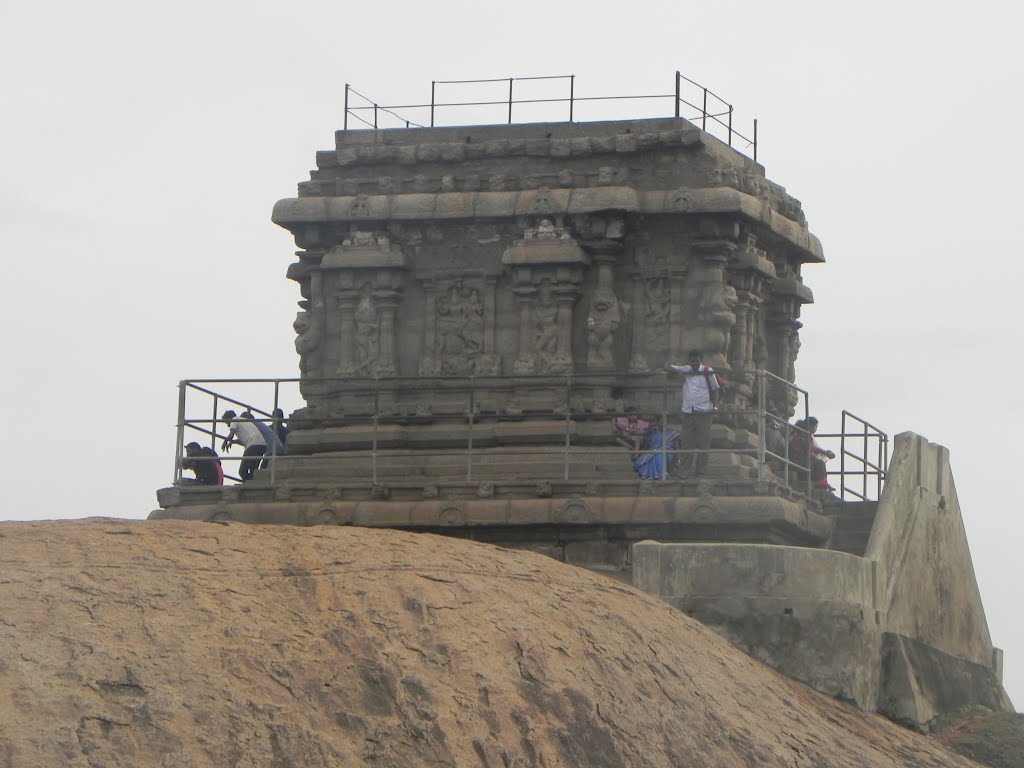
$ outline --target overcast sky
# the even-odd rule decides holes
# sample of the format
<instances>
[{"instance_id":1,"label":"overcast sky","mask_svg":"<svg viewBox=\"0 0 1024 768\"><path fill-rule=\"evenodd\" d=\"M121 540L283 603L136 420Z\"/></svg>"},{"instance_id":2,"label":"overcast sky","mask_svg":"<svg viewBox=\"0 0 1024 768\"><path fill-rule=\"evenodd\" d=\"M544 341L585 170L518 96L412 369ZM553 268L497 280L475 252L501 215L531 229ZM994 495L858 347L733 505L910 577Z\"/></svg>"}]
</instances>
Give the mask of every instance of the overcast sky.
<instances>
[{"instance_id":1,"label":"overcast sky","mask_svg":"<svg viewBox=\"0 0 1024 768\"><path fill-rule=\"evenodd\" d=\"M0 0L0 251L4 259L0 313L4 370L0 400L10 412L0 454L5 493L0 519L143 517L156 506L154 491L172 479L178 380L205 377L285 377L298 375L291 328L298 289L283 276L296 248L288 234L269 222L274 201L291 196L342 123L345 82L384 104L428 100L431 80L575 73L577 96L671 92L676 69L733 102L740 130L759 118L759 158L769 177L803 202L811 230L821 238L828 263L804 270L817 302L806 310L797 382L809 390L824 432L836 429L843 407L895 434L910 429L950 448L957 487L994 642L1006 651L1006 687L1019 708L1024 706L1024 625L1019 596L1024 581L1023 522L1016 483L1021 420L1021 257L1015 225L1022 168L1019 33L1022 11L1011 3L825 2L534 2L293 2ZM637 104L635 116L666 114Z\"/></svg>"}]
</instances>

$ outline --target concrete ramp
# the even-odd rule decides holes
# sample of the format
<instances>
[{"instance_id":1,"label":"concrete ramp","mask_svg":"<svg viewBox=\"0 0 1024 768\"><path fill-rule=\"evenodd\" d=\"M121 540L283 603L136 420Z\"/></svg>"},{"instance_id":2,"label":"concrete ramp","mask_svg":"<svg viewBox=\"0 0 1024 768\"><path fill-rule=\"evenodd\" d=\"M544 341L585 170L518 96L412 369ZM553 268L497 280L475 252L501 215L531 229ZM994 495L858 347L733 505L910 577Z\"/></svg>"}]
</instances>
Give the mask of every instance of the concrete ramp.
<instances>
[{"instance_id":1,"label":"concrete ramp","mask_svg":"<svg viewBox=\"0 0 1024 768\"><path fill-rule=\"evenodd\" d=\"M878 709L898 721L925 722L947 710L968 704L981 704L997 709L1011 707L1001 685L1002 653L993 646L977 582L946 448L911 432L897 434L886 482L864 556L876 566L875 600L880 626L884 627L882 680Z\"/></svg>"}]
</instances>

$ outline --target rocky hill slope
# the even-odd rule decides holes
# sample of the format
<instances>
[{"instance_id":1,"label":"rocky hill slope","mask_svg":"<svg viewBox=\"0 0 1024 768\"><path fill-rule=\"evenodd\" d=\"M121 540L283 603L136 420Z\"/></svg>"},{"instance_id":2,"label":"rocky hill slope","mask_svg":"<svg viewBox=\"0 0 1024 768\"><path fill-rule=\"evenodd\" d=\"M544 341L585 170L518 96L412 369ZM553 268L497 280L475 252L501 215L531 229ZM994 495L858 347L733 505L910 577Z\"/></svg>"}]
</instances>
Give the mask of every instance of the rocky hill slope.
<instances>
[{"instance_id":1,"label":"rocky hill slope","mask_svg":"<svg viewBox=\"0 0 1024 768\"><path fill-rule=\"evenodd\" d=\"M0 768L155 766L162 768L356 766L595 766L857 766L973 766L933 741L833 701L770 670L669 606L612 580L535 555L439 537L377 530L93 520L70 522L0 524Z\"/></svg>"}]
</instances>

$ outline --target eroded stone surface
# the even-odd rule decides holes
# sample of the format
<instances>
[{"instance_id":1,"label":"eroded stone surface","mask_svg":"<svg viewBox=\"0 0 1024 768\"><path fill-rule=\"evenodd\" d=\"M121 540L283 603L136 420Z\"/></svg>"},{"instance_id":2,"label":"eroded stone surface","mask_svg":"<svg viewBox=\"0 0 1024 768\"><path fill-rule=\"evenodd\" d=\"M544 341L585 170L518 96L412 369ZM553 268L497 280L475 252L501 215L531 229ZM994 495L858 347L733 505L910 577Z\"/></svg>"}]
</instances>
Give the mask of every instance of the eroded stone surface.
<instances>
[{"instance_id":1,"label":"eroded stone surface","mask_svg":"<svg viewBox=\"0 0 1024 768\"><path fill-rule=\"evenodd\" d=\"M658 600L611 580L537 555L433 536L350 528L93 520L55 523L5 523L0 529L0 763L15 768L42 766L464 766L970 766L928 740L824 697L748 658L702 626Z\"/></svg>"}]
</instances>

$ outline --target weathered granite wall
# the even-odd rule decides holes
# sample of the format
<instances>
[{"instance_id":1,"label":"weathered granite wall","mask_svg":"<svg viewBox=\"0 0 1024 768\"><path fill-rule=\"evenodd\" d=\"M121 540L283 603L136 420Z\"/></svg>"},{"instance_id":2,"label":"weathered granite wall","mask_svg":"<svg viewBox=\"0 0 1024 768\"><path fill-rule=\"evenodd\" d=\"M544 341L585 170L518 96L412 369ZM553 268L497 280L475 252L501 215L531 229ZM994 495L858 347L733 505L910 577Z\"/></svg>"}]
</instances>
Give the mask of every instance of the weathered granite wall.
<instances>
[{"instance_id":1,"label":"weathered granite wall","mask_svg":"<svg viewBox=\"0 0 1024 768\"><path fill-rule=\"evenodd\" d=\"M610 122L338 132L335 150L317 153L317 168L295 198L278 202L272 219L292 232L301 250L288 275L299 283L303 299L295 324L306 408L291 419L299 433L368 411L367 399L350 393L355 378L420 377L384 405L390 414L445 413L464 404L444 397L430 377L496 377L507 384L476 404L483 413L519 413L551 404L552 394L535 401L516 392L514 377L576 373L606 376L605 386L571 391L572 406L601 413L621 406L642 410L661 406L634 377L627 386L615 376L651 372L699 347L709 363L730 373L732 403L749 404L755 368L763 368L791 382L799 348L800 306L813 298L800 277L803 263L822 261L820 244L808 231L799 203L764 177L762 168L681 119ZM792 406L784 392L772 392L782 412ZM300 450L319 450L299 435Z\"/></svg>"},{"instance_id":2,"label":"weathered granite wall","mask_svg":"<svg viewBox=\"0 0 1024 768\"><path fill-rule=\"evenodd\" d=\"M910 432L898 435L865 557L835 551L743 544L663 544L642 541L633 547L634 583L704 621L752 655L817 688L904 722L922 726L941 714L971 703L1013 710L1001 685L1001 653L992 646L955 492L946 449Z\"/></svg>"}]
</instances>

